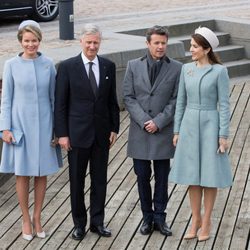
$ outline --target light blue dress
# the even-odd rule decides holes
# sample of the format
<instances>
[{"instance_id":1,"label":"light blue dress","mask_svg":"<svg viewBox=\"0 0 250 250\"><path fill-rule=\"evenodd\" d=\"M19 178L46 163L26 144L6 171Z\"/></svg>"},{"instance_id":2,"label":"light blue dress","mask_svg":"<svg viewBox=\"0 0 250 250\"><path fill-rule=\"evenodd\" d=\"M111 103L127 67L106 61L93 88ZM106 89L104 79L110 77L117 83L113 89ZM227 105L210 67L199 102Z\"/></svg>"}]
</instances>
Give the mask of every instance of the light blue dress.
<instances>
[{"instance_id":1,"label":"light blue dress","mask_svg":"<svg viewBox=\"0 0 250 250\"><path fill-rule=\"evenodd\" d=\"M20 146L16 146L12 144L3 143L2 154L0 168L0 172L7 173L14 173L21 176L45 176L57 172L59 168L58 161L55 149L50 144L52 138L53 118L54 93L55 85L55 68L52 61L40 53L38 57L34 59L25 59L20 56L17 56L7 61L4 67L1 105L0 124L0 131L14 129L21 131L24 135Z\"/></svg>"},{"instance_id":2,"label":"light blue dress","mask_svg":"<svg viewBox=\"0 0 250 250\"><path fill-rule=\"evenodd\" d=\"M179 139L177 145L173 163L169 176L169 181L180 184L189 185L197 185L207 187L213 187L224 188L232 185L232 177L228 154L217 154L218 144L219 137L227 138L229 134L229 121L230 117L229 94L229 79L227 69L223 66L218 64L212 65L202 68L198 68L194 62L183 65L179 86L175 116L174 129L174 133L179 133Z\"/></svg>"}]
</instances>

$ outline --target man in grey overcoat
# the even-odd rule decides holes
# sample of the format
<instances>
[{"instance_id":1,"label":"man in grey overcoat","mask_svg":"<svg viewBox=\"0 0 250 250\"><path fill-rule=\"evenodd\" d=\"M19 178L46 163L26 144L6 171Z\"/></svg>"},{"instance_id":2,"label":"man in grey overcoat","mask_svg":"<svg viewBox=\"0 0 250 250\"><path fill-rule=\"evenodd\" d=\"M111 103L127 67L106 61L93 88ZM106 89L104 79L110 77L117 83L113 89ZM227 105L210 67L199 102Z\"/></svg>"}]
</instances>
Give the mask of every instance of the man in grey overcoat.
<instances>
[{"instance_id":1,"label":"man in grey overcoat","mask_svg":"<svg viewBox=\"0 0 250 250\"><path fill-rule=\"evenodd\" d=\"M148 47L147 54L143 57L129 61L123 83L123 93L125 106L130 115L130 124L127 153L129 157L133 158L134 170L137 177L139 195L143 217L143 223L139 231L144 235L150 234L153 230L159 230L161 234L171 236L172 233L166 222L166 210L168 199L168 176L170 168L170 160L174 155L174 148L172 143L173 135L173 121L175 109L179 78L181 70L182 64L166 56L168 37L168 32L164 27L158 26L154 26L147 31L146 38L146 43ZM151 162L153 162L155 185L154 190L154 194L152 194L150 181L152 172L151 167Z\"/></svg>"}]
</instances>

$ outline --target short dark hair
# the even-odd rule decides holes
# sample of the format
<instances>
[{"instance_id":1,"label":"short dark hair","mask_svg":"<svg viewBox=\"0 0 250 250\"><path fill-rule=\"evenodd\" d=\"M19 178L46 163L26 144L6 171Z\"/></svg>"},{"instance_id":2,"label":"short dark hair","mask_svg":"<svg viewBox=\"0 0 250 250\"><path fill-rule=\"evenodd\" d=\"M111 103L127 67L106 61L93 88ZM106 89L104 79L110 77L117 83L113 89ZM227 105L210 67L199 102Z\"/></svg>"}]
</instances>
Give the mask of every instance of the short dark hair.
<instances>
[{"instance_id":1,"label":"short dark hair","mask_svg":"<svg viewBox=\"0 0 250 250\"><path fill-rule=\"evenodd\" d=\"M147 30L146 35L146 39L149 43L151 40L151 36L154 34L165 36L166 36L167 39L169 35L168 29L167 31L167 28L166 28L162 26L156 25L152 27Z\"/></svg>"}]
</instances>

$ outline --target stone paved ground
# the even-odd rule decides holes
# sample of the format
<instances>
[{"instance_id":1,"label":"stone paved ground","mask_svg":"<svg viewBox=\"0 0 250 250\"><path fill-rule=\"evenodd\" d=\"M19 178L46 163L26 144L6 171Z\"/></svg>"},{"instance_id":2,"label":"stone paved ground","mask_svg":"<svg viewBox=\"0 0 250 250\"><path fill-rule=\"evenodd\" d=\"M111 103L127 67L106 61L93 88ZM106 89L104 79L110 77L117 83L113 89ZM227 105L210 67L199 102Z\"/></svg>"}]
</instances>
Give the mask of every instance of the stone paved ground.
<instances>
[{"instance_id":1,"label":"stone paved ground","mask_svg":"<svg viewBox=\"0 0 250 250\"><path fill-rule=\"evenodd\" d=\"M95 17L101 16L118 14L131 13L139 13L151 11L155 11L164 10L166 11L178 8L195 7L204 6L204 8L209 8L214 5L219 4L226 4L231 3L229 4L235 3L240 5L240 2L246 2L248 1L232 0L211 0L207 1L201 0L159 0L155 1L149 0L100 0L91 2L87 0L75 0L74 2L76 18L85 16L86 17L97 16ZM239 15L238 11L236 12L232 10L228 13L223 13L227 16L237 16ZM250 13L244 11L243 15L247 15L250 19Z\"/></svg>"}]
</instances>

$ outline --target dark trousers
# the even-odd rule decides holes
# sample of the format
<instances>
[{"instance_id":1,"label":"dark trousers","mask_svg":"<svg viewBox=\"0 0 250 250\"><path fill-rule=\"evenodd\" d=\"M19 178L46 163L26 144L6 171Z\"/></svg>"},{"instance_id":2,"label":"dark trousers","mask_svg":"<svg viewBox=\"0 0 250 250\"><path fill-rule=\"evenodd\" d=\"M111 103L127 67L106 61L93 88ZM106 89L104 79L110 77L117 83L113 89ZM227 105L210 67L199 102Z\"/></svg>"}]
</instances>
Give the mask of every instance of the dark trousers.
<instances>
[{"instance_id":1,"label":"dark trousers","mask_svg":"<svg viewBox=\"0 0 250 250\"><path fill-rule=\"evenodd\" d=\"M107 180L107 169L109 148L103 148L95 143L89 148L78 148L74 147L68 154L69 167L70 189L72 214L73 220L75 227L85 228L87 221L87 215L85 203L85 198L84 191L86 170L89 162L89 170L91 183L90 188L90 224L96 226L103 225L104 217L104 210L106 194Z\"/></svg>"},{"instance_id":2,"label":"dark trousers","mask_svg":"<svg viewBox=\"0 0 250 250\"><path fill-rule=\"evenodd\" d=\"M168 176L170 169L170 159L162 160L153 160L154 175L155 183L153 198L152 201L152 193L150 181L152 172L151 165L151 160L145 160L133 159L134 165L134 169L137 176L138 188L139 192L139 196L141 204L141 208L143 215L143 220L147 222L153 222L160 223L165 222L166 216L165 210L166 210L168 199Z\"/></svg>"}]
</instances>

